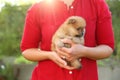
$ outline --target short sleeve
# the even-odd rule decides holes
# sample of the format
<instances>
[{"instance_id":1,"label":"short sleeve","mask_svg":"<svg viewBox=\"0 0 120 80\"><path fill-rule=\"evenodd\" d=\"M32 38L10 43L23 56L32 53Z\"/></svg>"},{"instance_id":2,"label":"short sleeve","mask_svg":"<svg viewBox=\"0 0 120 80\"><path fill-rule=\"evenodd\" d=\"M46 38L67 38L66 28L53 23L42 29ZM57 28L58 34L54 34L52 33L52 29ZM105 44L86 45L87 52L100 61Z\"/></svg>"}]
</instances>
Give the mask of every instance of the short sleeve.
<instances>
[{"instance_id":1,"label":"short sleeve","mask_svg":"<svg viewBox=\"0 0 120 80\"><path fill-rule=\"evenodd\" d=\"M31 8L29 8L28 12L27 12L24 26L23 34L20 47L22 52L23 51L26 49L31 48L37 48L41 39L41 34L39 22L39 16L40 14L39 9L39 5L38 4L34 4Z\"/></svg>"},{"instance_id":2,"label":"short sleeve","mask_svg":"<svg viewBox=\"0 0 120 80\"><path fill-rule=\"evenodd\" d=\"M105 1L106 0L96 0L97 4L97 14L98 12L97 17L98 18L96 32L97 43L98 45L103 44L110 46L113 50L114 48L114 35L112 25L112 18L111 13L108 6Z\"/></svg>"}]
</instances>

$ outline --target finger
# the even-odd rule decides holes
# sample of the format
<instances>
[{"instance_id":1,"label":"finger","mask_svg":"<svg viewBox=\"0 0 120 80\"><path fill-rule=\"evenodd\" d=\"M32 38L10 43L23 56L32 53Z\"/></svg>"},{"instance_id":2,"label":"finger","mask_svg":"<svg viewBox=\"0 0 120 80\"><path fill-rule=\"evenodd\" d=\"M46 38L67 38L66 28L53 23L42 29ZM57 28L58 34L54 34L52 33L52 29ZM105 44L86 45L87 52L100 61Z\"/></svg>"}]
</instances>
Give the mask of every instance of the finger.
<instances>
[{"instance_id":1,"label":"finger","mask_svg":"<svg viewBox=\"0 0 120 80\"><path fill-rule=\"evenodd\" d=\"M75 44L71 41L73 40L67 39L64 39L60 40L64 43L66 43L71 45Z\"/></svg>"},{"instance_id":2,"label":"finger","mask_svg":"<svg viewBox=\"0 0 120 80\"><path fill-rule=\"evenodd\" d=\"M65 52L63 53L68 53L70 56L72 52L70 48L67 48L63 47L59 49L61 50L59 51Z\"/></svg>"},{"instance_id":3,"label":"finger","mask_svg":"<svg viewBox=\"0 0 120 80\"><path fill-rule=\"evenodd\" d=\"M61 50L61 47L59 50L58 48L56 49L57 53L61 56L59 57L64 57L62 56L66 57L70 57L70 54L67 53Z\"/></svg>"},{"instance_id":4,"label":"finger","mask_svg":"<svg viewBox=\"0 0 120 80\"><path fill-rule=\"evenodd\" d=\"M76 67L72 67L67 65L67 62L63 60L61 58L56 60L58 61L56 62L60 67L70 70L76 69Z\"/></svg>"},{"instance_id":5,"label":"finger","mask_svg":"<svg viewBox=\"0 0 120 80\"><path fill-rule=\"evenodd\" d=\"M76 69L76 67L68 66L66 61L60 58L57 58L56 62L60 67L70 70Z\"/></svg>"},{"instance_id":6,"label":"finger","mask_svg":"<svg viewBox=\"0 0 120 80\"><path fill-rule=\"evenodd\" d=\"M65 65L63 66L67 65L67 62L59 57L58 57L56 61L57 64L60 65Z\"/></svg>"},{"instance_id":7,"label":"finger","mask_svg":"<svg viewBox=\"0 0 120 80\"><path fill-rule=\"evenodd\" d=\"M70 57L65 59L68 61L73 61L75 59L72 57Z\"/></svg>"}]
</instances>

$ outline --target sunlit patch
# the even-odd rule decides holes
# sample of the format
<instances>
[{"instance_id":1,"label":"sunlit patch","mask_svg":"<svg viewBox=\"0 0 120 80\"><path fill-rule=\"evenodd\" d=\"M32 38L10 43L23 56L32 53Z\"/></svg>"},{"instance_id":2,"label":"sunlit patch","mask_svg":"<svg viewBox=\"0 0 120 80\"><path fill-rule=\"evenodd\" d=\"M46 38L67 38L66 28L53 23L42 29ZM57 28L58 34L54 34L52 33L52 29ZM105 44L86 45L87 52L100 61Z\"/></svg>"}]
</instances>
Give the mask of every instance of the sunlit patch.
<instances>
[{"instance_id":1,"label":"sunlit patch","mask_svg":"<svg viewBox=\"0 0 120 80\"><path fill-rule=\"evenodd\" d=\"M48 4L49 3L52 3L54 1L52 0L46 0Z\"/></svg>"}]
</instances>

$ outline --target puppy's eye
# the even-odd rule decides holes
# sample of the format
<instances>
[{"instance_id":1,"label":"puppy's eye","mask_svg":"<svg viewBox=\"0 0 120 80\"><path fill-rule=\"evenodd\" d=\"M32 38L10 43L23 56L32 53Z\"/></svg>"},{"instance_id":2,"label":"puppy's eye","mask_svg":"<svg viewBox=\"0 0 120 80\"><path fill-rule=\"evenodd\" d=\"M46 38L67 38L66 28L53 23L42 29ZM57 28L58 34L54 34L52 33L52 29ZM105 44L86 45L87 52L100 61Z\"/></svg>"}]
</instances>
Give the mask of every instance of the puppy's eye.
<instances>
[{"instance_id":1,"label":"puppy's eye","mask_svg":"<svg viewBox=\"0 0 120 80\"><path fill-rule=\"evenodd\" d=\"M80 32L82 33L78 35L75 35L75 37L82 37L84 34L84 32Z\"/></svg>"},{"instance_id":2,"label":"puppy's eye","mask_svg":"<svg viewBox=\"0 0 120 80\"><path fill-rule=\"evenodd\" d=\"M77 28L78 32L81 28L79 28L81 27Z\"/></svg>"},{"instance_id":3,"label":"puppy's eye","mask_svg":"<svg viewBox=\"0 0 120 80\"><path fill-rule=\"evenodd\" d=\"M81 37L81 35L75 35L75 37Z\"/></svg>"}]
</instances>

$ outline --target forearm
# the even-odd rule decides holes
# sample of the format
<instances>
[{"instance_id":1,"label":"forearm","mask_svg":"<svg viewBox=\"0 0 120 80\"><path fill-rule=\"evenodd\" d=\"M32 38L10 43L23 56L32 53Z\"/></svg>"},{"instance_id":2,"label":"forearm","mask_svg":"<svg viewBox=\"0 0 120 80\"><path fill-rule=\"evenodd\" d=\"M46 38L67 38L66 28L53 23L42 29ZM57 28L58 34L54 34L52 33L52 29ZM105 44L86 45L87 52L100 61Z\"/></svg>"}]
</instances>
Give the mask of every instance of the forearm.
<instances>
[{"instance_id":1,"label":"forearm","mask_svg":"<svg viewBox=\"0 0 120 80\"><path fill-rule=\"evenodd\" d=\"M99 45L101 46L93 47L86 47L85 53L85 57L95 60L107 58L111 55L113 51L112 48L106 45Z\"/></svg>"},{"instance_id":2,"label":"forearm","mask_svg":"<svg viewBox=\"0 0 120 80\"><path fill-rule=\"evenodd\" d=\"M42 51L36 48L30 48L32 49L28 49L22 52L22 55L27 59L31 61L39 61L49 59L49 57L48 57L50 52L46 51Z\"/></svg>"},{"instance_id":3,"label":"forearm","mask_svg":"<svg viewBox=\"0 0 120 80\"><path fill-rule=\"evenodd\" d=\"M71 70L76 68L68 66L65 64L67 64L66 61L65 61L59 57L57 53L55 52L49 51L45 51L39 50L35 48L31 48L33 49L28 49L22 52L23 56L27 59L31 61L41 61L49 59L50 60L57 64L59 66L63 68L64 68Z\"/></svg>"}]
</instances>

